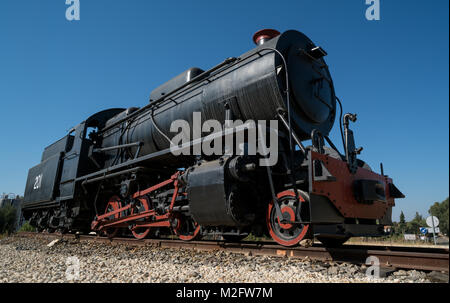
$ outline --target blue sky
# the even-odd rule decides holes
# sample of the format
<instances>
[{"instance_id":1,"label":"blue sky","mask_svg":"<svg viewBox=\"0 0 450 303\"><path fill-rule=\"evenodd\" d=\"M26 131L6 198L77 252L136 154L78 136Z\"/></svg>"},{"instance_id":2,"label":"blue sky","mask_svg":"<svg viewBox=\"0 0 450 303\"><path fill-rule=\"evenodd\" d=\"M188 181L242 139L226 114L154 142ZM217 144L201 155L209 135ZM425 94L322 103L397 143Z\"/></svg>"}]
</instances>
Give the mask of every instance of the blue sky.
<instances>
[{"instance_id":1,"label":"blue sky","mask_svg":"<svg viewBox=\"0 0 450 303\"><path fill-rule=\"evenodd\" d=\"M65 135L66 131L90 115L105 108L145 105L153 88L192 66L206 69L231 56L237 56L253 47L252 34L261 28L273 28L283 31L290 29L300 30L328 52L327 61L330 67L337 94L344 103L344 111L357 113L360 120L353 126L358 146L364 146L362 157L378 172L380 160L384 163L385 173L393 177L397 185L408 197L398 201L393 215L396 221L401 209L410 220L417 210L425 216L432 202L444 200L449 194L449 0L418 1L414 0L381 0L381 21L365 20L366 0L215 1L81 0L81 20L69 22L65 18L65 0L1 0L0 5L0 100L1 104L0 153L0 192L23 194L28 169L38 163L45 147ZM332 139L341 146L337 122L332 132Z\"/></svg>"}]
</instances>

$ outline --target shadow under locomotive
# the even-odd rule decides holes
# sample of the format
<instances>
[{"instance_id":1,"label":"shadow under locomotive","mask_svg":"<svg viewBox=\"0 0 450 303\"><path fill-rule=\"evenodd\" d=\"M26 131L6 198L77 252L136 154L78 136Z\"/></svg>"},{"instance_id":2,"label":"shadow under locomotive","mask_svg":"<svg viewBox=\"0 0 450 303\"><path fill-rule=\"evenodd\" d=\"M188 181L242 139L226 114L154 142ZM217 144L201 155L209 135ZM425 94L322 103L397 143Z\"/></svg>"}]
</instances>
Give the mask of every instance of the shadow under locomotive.
<instances>
[{"instance_id":1,"label":"shadow under locomotive","mask_svg":"<svg viewBox=\"0 0 450 303\"><path fill-rule=\"evenodd\" d=\"M251 233L257 236L269 235L280 245L293 246L316 237L326 245L339 245L352 236L384 236L384 226L391 224L391 212L395 198L404 197L387 175L374 173L367 164L356 157L363 148L357 150L349 124L356 121L356 115L346 114L339 122L345 151L342 155L328 137L336 116L336 98L330 73L324 59L326 52L299 31L288 31L281 34L273 30L262 30L253 36L257 47L237 58L229 58L207 71L193 67L151 92L150 103L141 108L110 109L97 113L75 127L64 137L45 149L40 163L29 171L22 211L26 219L40 230L88 232L92 230L110 237L126 232L139 239L174 234L186 241L206 235L220 235L231 241L242 239ZM272 166L261 166L257 156L224 152L224 155L174 155L170 147L171 121L184 120L192 125L192 112L199 112L205 120L215 119L224 125L229 120L277 120L281 126L278 135L277 163ZM304 140L312 140L312 147L302 145ZM189 149L199 142L193 141L188 144Z\"/></svg>"}]
</instances>

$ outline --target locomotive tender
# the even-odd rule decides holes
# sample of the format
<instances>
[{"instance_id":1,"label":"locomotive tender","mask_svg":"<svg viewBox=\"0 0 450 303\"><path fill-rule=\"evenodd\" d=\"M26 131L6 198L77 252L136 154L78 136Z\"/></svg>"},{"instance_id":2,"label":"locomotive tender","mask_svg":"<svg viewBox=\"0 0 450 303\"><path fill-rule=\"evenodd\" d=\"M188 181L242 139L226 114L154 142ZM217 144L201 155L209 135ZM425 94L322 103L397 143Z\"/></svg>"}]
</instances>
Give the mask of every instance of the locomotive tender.
<instances>
[{"instance_id":1,"label":"locomotive tender","mask_svg":"<svg viewBox=\"0 0 450 303\"><path fill-rule=\"evenodd\" d=\"M92 230L110 237L130 232L138 239L174 234L186 241L206 235L222 235L225 240L237 241L252 233L258 236L269 235L281 245L292 246L316 237L326 245L340 245L352 236L378 236L384 234L384 226L391 224L391 212L395 198L404 197L387 175L374 173L369 166L356 157L363 148L356 148L349 124L356 121L356 114L343 114L341 104L339 120L344 150L342 155L328 137L337 115L337 101L330 72L324 60L325 51L300 32L291 29L281 34L274 30L261 30L254 35L255 48L237 58L230 58L206 71L194 67L153 90L148 104L141 108L113 108L96 113L75 127L66 136L44 149L41 163L29 170L23 208L24 217L40 230L88 232ZM225 152L221 155L174 155L171 149L171 122L184 119L192 126L194 112L200 113L203 121L214 119L223 124L232 120L275 120L279 121L277 163L271 166L260 165L261 155L250 155L244 152ZM304 140L311 140L312 146L303 146ZM194 148L196 141L192 139L187 148ZM248 138L248 129L243 128L244 137Z\"/></svg>"}]
</instances>

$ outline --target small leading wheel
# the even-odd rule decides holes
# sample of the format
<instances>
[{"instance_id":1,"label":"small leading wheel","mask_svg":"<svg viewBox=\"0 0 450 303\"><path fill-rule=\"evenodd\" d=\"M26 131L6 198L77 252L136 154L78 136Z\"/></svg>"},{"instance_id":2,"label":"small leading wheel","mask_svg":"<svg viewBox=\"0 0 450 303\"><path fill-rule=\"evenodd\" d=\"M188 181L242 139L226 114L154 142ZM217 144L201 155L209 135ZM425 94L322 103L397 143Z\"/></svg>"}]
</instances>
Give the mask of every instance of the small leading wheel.
<instances>
[{"instance_id":1,"label":"small leading wheel","mask_svg":"<svg viewBox=\"0 0 450 303\"><path fill-rule=\"evenodd\" d=\"M106 206L105 213L106 214L119 209L121 206L121 202L119 197L117 196L112 196L109 200ZM108 228L103 229L104 236L105 234L108 238L112 238L115 237L119 229L117 228L112 227ZM106 218L109 220L117 219L120 217L120 213L117 213Z\"/></svg>"},{"instance_id":2,"label":"small leading wheel","mask_svg":"<svg viewBox=\"0 0 450 303\"><path fill-rule=\"evenodd\" d=\"M172 220L172 225L174 233L182 240L186 241L190 241L193 240L199 236L200 232L200 225L199 225L190 217L188 217L182 214L176 214Z\"/></svg>"},{"instance_id":3,"label":"small leading wheel","mask_svg":"<svg viewBox=\"0 0 450 303\"><path fill-rule=\"evenodd\" d=\"M304 239L308 232L309 228L309 224L305 224L280 222L280 220L277 215L275 206L274 205L274 201L271 201L268 208L266 219L267 227L272 238L278 243L284 246L294 246ZM287 190L277 194L277 199L280 206L281 212L284 220L290 222L298 221L295 216L297 207L300 207L305 201L299 194L298 201L296 201L294 190Z\"/></svg>"},{"instance_id":4,"label":"small leading wheel","mask_svg":"<svg viewBox=\"0 0 450 303\"><path fill-rule=\"evenodd\" d=\"M135 214L150 210L150 203L148 198L146 197L142 197L137 200L134 207L131 210L131 214ZM150 231L150 227L139 227L141 228L136 228L132 230L132 232L133 236L137 239L142 239L146 238ZM139 219L134 222L140 223L138 222L145 222L145 218L141 219Z\"/></svg>"}]
</instances>

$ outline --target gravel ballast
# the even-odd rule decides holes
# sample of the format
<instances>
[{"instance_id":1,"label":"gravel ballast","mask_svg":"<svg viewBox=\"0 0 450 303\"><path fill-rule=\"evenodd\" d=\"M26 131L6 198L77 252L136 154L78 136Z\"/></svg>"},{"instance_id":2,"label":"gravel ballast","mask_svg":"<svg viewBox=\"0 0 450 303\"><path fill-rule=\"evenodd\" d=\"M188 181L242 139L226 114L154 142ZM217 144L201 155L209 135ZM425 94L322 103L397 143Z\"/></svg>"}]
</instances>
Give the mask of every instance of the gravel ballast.
<instances>
[{"instance_id":1,"label":"gravel ballast","mask_svg":"<svg viewBox=\"0 0 450 303\"><path fill-rule=\"evenodd\" d=\"M322 282L328 283L332 282L345 283L388 282L395 283L410 282L423 283L435 281L432 274L418 271L397 271L384 278L373 279L365 275L366 267L347 263L326 263L307 260L262 256L248 256L220 251L205 252L183 249L170 249L151 246L132 246L85 241L61 239L49 247L50 239L14 237L0 239L0 283L9 282L144 282L148 283L169 282L181 283L198 282L216 283L223 282L287 283ZM74 275L77 262L79 262L79 275Z\"/></svg>"}]
</instances>

